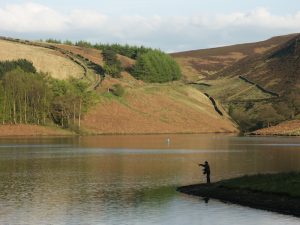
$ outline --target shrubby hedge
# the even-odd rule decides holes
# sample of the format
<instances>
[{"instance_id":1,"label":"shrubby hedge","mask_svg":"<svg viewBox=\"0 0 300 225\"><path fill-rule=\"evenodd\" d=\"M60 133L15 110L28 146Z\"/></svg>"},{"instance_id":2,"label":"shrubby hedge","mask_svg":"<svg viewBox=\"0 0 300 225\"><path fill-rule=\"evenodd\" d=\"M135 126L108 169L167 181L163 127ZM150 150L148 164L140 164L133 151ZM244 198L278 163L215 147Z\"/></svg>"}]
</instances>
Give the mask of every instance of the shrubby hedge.
<instances>
[{"instance_id":1,"label":"shrubby hedge","mask_svg":"<svg viewBox=\"0 0 300 225\"><path fill-rule=\"evenodd\" d=\"M138 79L148 82L156 82L160 83L178 80L181 78L181 71L179 66L173 58L167 54L159 50L151 50L146 53L139 56L132 72L133 76Z\"/></svg>"},{"instance_id":2,"label":"shrubby hedge","mask_svg":"<svg viewBox=\"0 0 300 225\"><path fill-rule=\"evenodd\" d=\"M122 70L121 62L118 60L116 52L115 52L112 50L107 49L102 51L102 55L105 63L103 68L106 74L108 74L115 78L119 78Z\"/></svg>"},{"instance_id":3,"label":"shrubby hedge","mask_svg":"<svg viewBox=\"0 0 300 225\"><path fill-rule=\"evenodd\" d=\"M0 61L0 79L8 72L18 68L18 67L24 71L25 72L32 73L36 73L36 70L34 66L33 67L33 63L25 59L18 59L20 60L6 61Z\"/></svg>"},{"instance_id":4,"label":"shrubby hedge","mask_svg":"<svg viewBox=\"0 0 300 225\"><path fill-rule=\"evenodd\" d=\"M113 85L112 89L112 93L116 96L121 97L125 94L125 90L123 86L120 84L117 84Z\"/></svg>"},{"instance_id":5,"label":"shrubby hedge","mask_svg":"<svg viewBox=\"0 0 300 225\"><path fill-rule=\"evenodd\" d=\"M137 57L148 52L152 50L151 48L147 48L143 46L133 46L117 44L95 44L93 47L102 51L111 50L117 53L118 54L134 59L135 59L139 58Z\"/></svg>"},{"instance_id":6,"label":"shrubby hedge","mask_svg":"<svg viewBox=\"0 0 300 225\"><path fill-rule=\"evenodd\" d=\"M137 59L139 55L143 54L153 49L147 48L143 46L131 46L127 44L125 45L117 44L105 44L99 43L95 44L89 43L91 42L81 40L74 43L72 41L68 40L64 41L53 39L49 38L51 39L46 39L45 42L57 44L75 45L76 46L88 48L94 48L102 51L111 50L119 54L133 59Z\"/></svg>"}]
</instances>

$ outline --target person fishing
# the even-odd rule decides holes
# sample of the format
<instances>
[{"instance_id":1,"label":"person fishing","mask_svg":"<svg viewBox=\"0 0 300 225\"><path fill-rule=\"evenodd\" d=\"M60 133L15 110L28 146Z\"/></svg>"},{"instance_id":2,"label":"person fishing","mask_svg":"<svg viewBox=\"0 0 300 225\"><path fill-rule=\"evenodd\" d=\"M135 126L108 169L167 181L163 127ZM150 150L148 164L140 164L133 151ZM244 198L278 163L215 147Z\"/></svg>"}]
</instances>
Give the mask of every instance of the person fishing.
<instances>
[{"instance_id":1,"label":"person fishing","mask_svg":"<svg viewBox=\"0 0 300 225\"><path fill-rule=\"evenodd\" d=\"M203 174L206 174L207 184L210 184L210 167L207 161L206 160L204 164L197 164L202 167L203 167Z\"/></svg>"}]
</instances>

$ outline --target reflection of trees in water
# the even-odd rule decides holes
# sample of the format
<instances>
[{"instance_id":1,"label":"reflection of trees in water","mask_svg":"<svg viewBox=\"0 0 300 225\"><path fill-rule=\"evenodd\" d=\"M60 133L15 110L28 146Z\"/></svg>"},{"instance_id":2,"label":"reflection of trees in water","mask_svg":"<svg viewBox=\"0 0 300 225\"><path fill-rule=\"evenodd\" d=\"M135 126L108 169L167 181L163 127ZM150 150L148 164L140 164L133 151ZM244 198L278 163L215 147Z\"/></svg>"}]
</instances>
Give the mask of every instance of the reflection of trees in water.
<instances>
[{"instance_id":1,"label":"reflection of trees in water","mask_svg":"<svg viewBox=\"0 0 300 225\"><path fill-rule=\"evenodd\" d=\"M132 188L122 189L113 189L109 190L107 189L99 189L96 195L101 202L108 204L115 204L116 209L129 208L137 208L143 205L147 207L153 207L158 206L162 207L162 205L171 201L177 194L174 187L161 187L159 188L150 188L136 189Z\"/></svg>"}]
</instances>

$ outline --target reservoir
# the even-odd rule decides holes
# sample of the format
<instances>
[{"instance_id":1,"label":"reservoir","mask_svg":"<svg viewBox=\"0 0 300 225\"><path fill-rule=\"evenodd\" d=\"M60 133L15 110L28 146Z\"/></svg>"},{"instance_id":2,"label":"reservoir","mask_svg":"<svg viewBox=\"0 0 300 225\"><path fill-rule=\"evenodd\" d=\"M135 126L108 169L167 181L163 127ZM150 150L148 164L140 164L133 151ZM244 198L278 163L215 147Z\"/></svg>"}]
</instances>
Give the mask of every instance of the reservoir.
<instances>
[{"instance_id":1,"label":"reservoir","mask_svg":"<svg viewBox=\"0 0 300 225\"><path fill-rule=\"evenodd\" d=\"M45 138L0 138L0 224L50 224L63 225L67 224L116 225L164 224L187 225L205 224L216 225L222 224L227 225L238 224L242 225L271 224L293 225L300 224L300 218L224 203L217 200L189 196L176 192L176 187L196 183L205 182L205 178L197 164L202 163L206 160L210 163L212 182L248 174L300 171L300 138L286 137L240 137L224 135L185 135L150 135L65 137Z\"/></svg>"}]
</instances>

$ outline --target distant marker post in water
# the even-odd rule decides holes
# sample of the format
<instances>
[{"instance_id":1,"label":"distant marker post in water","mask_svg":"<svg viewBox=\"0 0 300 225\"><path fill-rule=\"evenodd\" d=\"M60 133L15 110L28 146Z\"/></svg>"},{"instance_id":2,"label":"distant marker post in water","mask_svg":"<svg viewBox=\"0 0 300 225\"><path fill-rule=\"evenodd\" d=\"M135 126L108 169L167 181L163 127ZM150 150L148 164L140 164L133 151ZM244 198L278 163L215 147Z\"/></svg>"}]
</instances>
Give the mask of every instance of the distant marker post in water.
<instances>
[{"instance_id":1,"label":"distant marker post in water","mask_svg":"<svg viewBox=\"0 0 300 225\"><path fill-rule=\"evenodd\" d=\"M166 142L169 147L170 143L170 138L167 138L166 141Z\"/></svg>"}]
</instances>

